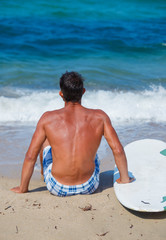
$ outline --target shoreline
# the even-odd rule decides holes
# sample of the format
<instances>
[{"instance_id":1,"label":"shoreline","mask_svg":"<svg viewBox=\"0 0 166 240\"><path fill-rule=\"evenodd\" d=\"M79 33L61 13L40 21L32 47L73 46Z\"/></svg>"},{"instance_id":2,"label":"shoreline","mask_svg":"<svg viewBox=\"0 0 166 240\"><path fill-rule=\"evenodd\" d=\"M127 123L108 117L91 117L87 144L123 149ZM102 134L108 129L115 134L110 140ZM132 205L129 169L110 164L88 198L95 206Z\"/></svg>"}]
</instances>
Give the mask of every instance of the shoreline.
<instances>
[{"instance_id":1,"label":"shoreline","mask_svg":"<svg viewBox=\"0 0 166 240\"><path fill-rule=\"evenodd\" d=\"M156 213L150 213L138 212L126 209L119 203L115 195L112 185L112 171L102 172L100 176L101 180L99 188L97 192L91 195L78 195L70 197L57 197L50 194L46 188L44 182L40 179L32 179L30 183L30 192L23 194L17 194L10 191L11 187L18 185L19 179L11 179L0 176L0 193L1 197L0 202L0 224L1 228L0 235L0 240L13 239L53 239L57 239L66 240L66 235L69 240L80 239L80 240L87 239L91 240L104 239L124 240L129 239L150 240L165 240L166 232L165 223L166 225L166 212ZM90 210L84 211L87 206L90 206Z\"/></svg>"}]
</instances>

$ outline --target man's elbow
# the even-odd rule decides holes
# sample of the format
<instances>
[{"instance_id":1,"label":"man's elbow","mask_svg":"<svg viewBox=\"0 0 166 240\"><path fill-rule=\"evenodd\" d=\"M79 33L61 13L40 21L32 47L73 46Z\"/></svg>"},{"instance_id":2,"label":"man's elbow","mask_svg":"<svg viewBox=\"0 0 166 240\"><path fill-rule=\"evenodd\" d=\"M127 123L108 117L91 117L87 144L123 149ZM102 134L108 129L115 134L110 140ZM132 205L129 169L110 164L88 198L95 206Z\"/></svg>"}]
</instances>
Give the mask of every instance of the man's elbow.
<instances>
[{"instance_id":1,"label":"man's elbow","mask_svg":"<svg viewBox=\"0 0 166 240\"><path fill-rule=\"evenodd\" d=\"M31 163L35 162L35 159L33 155L28 153L28 151L25 156L25 160L28 162L33 162Z\"/></svg>"},{"instance_id":2,"label":"man's elbow","mask_svg":"<svg viewBox=\"0 0 166 240\"><path fill-rule=\"evenodd\" d=\"M125 155L124 148L121 146L117 147L113 150L114 155L117 156L121 156Z\"/></svg>"}]
</instances>

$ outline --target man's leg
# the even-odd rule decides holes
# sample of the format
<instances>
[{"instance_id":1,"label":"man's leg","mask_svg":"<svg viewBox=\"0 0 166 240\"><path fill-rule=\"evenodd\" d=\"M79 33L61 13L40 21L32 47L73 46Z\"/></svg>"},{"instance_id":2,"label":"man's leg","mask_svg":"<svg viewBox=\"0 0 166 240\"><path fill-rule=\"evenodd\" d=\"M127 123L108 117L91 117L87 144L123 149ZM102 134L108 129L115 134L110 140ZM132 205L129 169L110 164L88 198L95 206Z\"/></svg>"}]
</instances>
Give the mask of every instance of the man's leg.
<instances>
[{"instance_id":1,"label":"man's leg","mask_svg":"<svg viewBox=\"0 0 166 240\"><path fill-rule=\"evenodd\" d=\"M43 177L43 151L45 147L50 146L50 145L47 139L46 139L42 146L41 150L40 151L40 158L41 170L41 174Z\"/></svg>"}]
</instances>

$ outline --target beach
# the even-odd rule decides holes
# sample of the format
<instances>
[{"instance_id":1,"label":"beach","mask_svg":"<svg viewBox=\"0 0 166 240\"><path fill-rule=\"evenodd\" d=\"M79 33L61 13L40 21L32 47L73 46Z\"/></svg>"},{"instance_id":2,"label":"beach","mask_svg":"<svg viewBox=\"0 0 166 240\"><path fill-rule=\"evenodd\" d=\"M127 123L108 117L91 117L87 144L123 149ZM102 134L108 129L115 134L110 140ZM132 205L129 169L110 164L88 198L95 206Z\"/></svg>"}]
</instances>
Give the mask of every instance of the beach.
<instances>
[{"instance_id":1,"label":"beach","mask_svg":"<svg viewBox=\"0 0 166 240\"><path fill-rule=\"evenodd\" d=\"M101 163L100 174L100 185L98 191L92 195L61 198L53 196L48 192L40 175L40 162L38 157L30 184L29 192L25 194L15 194L9 190L13 187L19 185L23 161L37 123L44 112L58 109L63 107L64 103L59 95L59 80L62 74L68 71L75 71L80 73L85 80L84 84L86 91L81 102L84 107L103 110L109 116L123 146L133 141L150 138L166 141L166 76L165 72L166 54L166 22L165 13L166 5L163 0L153 1L130 0L108 1L95 0L61 1L49 1L43 0L33 1L8 0L0 2L0 156L0 240L21 239L40 239L99 240L103 239L116 240L166 240L166 212L158 213L144 213L132 211L123 207L118 201L114 193L112 177L115 162L110 148L103 137L98 152Z\"/></svg>"},{"instance_id":2,"label":"beach","mask_svg":"<svg viewBox=\"0 0 166 240\"><path fill-rule=\"evenodd\" d=\"M104 139L103 139L98 152L101 161L100 184L98 189L93 195L80 195L68 197L57 197L50 194L47 189L40 174L40 164L38 159L30 184L29 192L24 194L17 194L10 191L12 187L19 185L20 181L22 164L26 149L28 146L35 127L30 126L25 128L24 126L3 127L4 146L1 142L1 147L5 148L8 139L8 148L6 152L2 151L3 165L1 161L0 178L0 240L12 239L52 239L63 240L67 239L72 240L78 239L82 240L86 239L93 240L103 239L124 240L128 239L135 240L135 239L142 240L156 239L165 240L166 234L166 212L154 213L148 213L132 211L122 206L117 199L114 192L113 183L113 177L114 161L112 153ZM131 126L127 128L119 128L118 133L124 145L128 143L129 139L135 140L140 139L140 134L145 138L146 136L154 138L154 132L152 126L150 132L147 125L138 126L141 133L137 134L138 129L136 129ZM161 138L165 138L163 133Z\"/></svg>"},{"instance_id":3,"label":"beach","mask_svg":"<svg viewBox=\"0 0 166 240\"><path fill-rule=\"evenodd\" d=\"M23 160L34 130L34 126L20 126L5 126L1 127L1 158L0 181L0 240L13 239L44 239L66 239L73 240L78 239L82 240L86 239L93 240L103 239L124 240L128 239L135 240L135 239L144 240L154 239L165 240L166 234L166 212L156 213L143 213L129 210L122 206L118 201L115 195L113 187L113 177L114 161L112 153L103 138L98 152L101 162L100 183L98 191L91 195L80 195L69 197L57 197L50 194L46 188L45 184L42 179L40 173L40 164L38 158L30 184L29 192L25 194L17 194L10 191L12 187L19 185ZM149 128L147 124L135 128L131 126L125 127L119 127L117 131L124 146L131 140L136 140L147 137L154 138L156 125ZM164 133L159 135L164 139ZM163 128L160 126L162 133Z\"/></svg>"},{"instance_id":4,"label":"beach","mask_svg":"<svg viewBox=\"0 0 166 240\"><path fill-rule=\"evenodd\" d=\"M166 234L166 212L156 213L148 213L138 212L127 209L120 204L115 195L113 187L113 177L114 161L112 153L103 138L98 152L101 162L100 184L97 192L91 195L80 195L69 197L57 197L50 194L46 188L45 184L42 179L40 173L40 164L38 159L35 168L33 176L30 183L29 192L25 194L17 194L10 191L12 187L19 185L23 160L34 130L34 126L20 126L5 126L1 127L1 144L0 193L0 240L13 239L44 239L66 239L73 240L78 239L82 240L86 239L93 240L103 239L124 240L128 239L135 240L135 239L142 240L165 240ZM154 138L156 137L156 125L143 124L135 128L132 125L127 127L118 126L117 131L124 146L129 142L143 138ZM165 127L160 125L160 132L158 127L157 133L160 133L160 139L165 140L165 136L163 130Z\"/></svg>"},{"instance_id":5,"label":"beach","mask_svg":"<svg viewBox=\"0 0 166 240\"><path fill-rule=\"evenodd\" d=\"M65 240L66 238L70 240L78 239L82 240L86 239L93 240L103 239L114 240L125 239L138 240L157 240L165 240L166 234L166 212L156 213L144 213L132 211L125 208L119 203L115 195L112 185L112 172L108 172L100 175L101 181L98 192L91 195L78 195L70 197L57 197L49 194L42 180L32 180L29 188L30 192L23 194L16 194L10 191L12 187L19 184L19 179L11 179L4 177L0 177L0 230L0 240L13 239L21 239L26 240L30 239L34 240L39 239L58 239Z\"/></svg>"}]
</instances>

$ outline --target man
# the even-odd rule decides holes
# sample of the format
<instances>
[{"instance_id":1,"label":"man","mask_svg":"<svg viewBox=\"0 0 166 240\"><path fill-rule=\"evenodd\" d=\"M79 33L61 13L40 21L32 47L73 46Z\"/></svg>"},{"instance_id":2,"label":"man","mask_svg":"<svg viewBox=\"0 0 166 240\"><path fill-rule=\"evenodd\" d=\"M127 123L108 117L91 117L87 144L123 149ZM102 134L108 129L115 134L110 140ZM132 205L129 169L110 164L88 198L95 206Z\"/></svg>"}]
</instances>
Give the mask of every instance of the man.
<instances>
[{"instance_id":1,"label":"man","mask_svg":"<svg viewBox=\"0 0 166 240\"><path fill-rule=\"evenodd\" d=\"M21 180L20 186L12 189L11 190L17 193L27 193L29 184L39 152L41 151L40 155L43 162L42 172L48 189L53 195L64 196L78 194L89 194L94 192L97 188L99 184L99 161L96 153L103 135L112 149L115 161L120 173L120 177L117 181L120 183L128 183L131 181L128 175L127 160L122 146L108 116L101 110L95 110L86 108L81 105L81 98L85 91L83 84L83 79L81 75L75 72L66 72L60 79L60 90L59 94L65 102L64 108L57 110L44 113L38 123L32 139L23 164Z\"/></svg>"}]
</instances>

